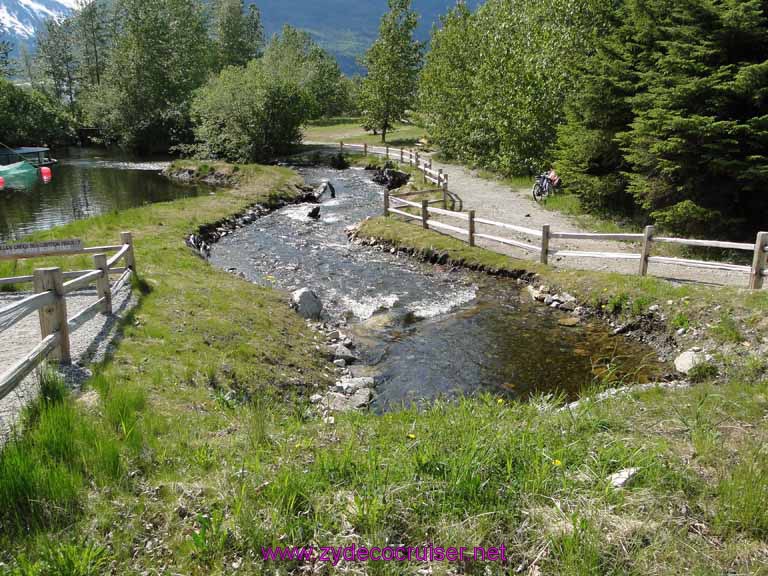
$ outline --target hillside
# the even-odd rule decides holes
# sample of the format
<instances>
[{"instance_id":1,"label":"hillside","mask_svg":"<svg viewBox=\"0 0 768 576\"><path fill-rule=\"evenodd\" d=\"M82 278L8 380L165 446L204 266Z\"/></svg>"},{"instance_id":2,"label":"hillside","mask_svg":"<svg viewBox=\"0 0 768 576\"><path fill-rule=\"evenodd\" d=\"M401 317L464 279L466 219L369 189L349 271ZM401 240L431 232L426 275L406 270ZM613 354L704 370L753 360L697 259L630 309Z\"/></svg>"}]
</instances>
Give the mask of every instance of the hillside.
<instances>
[{"instance_id":1,"label":"hillside","mask_svg":"<svg viewBox=\"0 0 768 576\"><path fill-rule=\"evenodd\" d=\"M374 0L366 3L353 0L260 0L256 3L261 10L267 35L274 34L287 24L309 31L317 41L336 56L346 73L360 72L355 60L375 38L380 17L386 10L387 0ZM3 0L0 4L0 21L8 31L11 38L16 44L31 42L35 32L46 18L65 16L76 4L78 0L37 0L33 3L26 0ZM414 7L421 15L419 34L422 39L428 38L430 29L449 8L455 4L455 0L413 0Z\"/></svg>"}]
</instances>

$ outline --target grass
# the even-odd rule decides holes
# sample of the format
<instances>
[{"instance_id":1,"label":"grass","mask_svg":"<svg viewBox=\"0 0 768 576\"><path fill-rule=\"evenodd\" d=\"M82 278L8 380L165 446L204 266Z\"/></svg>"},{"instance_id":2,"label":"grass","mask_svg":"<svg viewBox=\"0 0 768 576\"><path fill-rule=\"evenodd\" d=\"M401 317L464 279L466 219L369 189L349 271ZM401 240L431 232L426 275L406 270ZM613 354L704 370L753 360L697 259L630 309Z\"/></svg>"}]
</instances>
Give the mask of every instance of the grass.
<instances>
[{"instance_id":1,"label":"grass","mask_svg":"<svg viewBox=\"0 0 768 576\"><path fill-rule=\"evenodd\" d=\"M378 415L366 413L337 414L335 425L307 412L306 394L328 383L327 369L314 336L288 308L283 296L215 270L185 249L182 237L199 225L235 212L252 201L291 193L292 175L277 168L246 169L239 189L94 219L52 232L51 236L83 235L88 243L112 239L121 228L136 233L138 270L151 290L125 325L118 349L87 386L99 399L94 405L73 398L54 380L46 381L44 397L27 416L25 431L4 449L0 463L0 551L7 572L24 575L121 573L244 574L303 573L309 566L300 562L263 562L261 546L506 546L508 563L431 564L434 574L505 574L516 571L557 575L764 573L766 553L766 456L768 392L765 363L756 356L722 358L725 369L691 389L647 391L597 402L586 399L576 409L561 411L557 399L539 397L528 403L509 402L489 395ZM696 327L701 310L727 300L732 317L763 314L768 304L763 294L711 290L707 301L697 287L674 287L656 279L555 271L531 262L516 261L392 219L373 219L362 229L423 250L449 251L452 257L491 268L532 270L588 301L621 303L619 314L630 315L655 302L683 311ZM321 573L419 574L423 563L374 562L358 565L344 562L337 568L314 565ZM625 489L612 488L608 476L629 467L639 471ZM762 336L757 321L739 328L750 343ZM15 479L25 473L39 489L33 493Z\"/></svg>"},{"instance_id":2,"label":"grass","mask_svg":"<svg viewBox=\"0 0 768 576\"><path fill-rule=\"evenodd\" d=\"M310 123L304 130L304 140L310 142L336 142L381 144L381 136L369 133L362 128L360 119L352 118L329 118ZM392 146L403 147L413 147L426 135L424 129L413 124L397 123L392 131L387 133L387 143Z\"/></svg>"}]
</instances>

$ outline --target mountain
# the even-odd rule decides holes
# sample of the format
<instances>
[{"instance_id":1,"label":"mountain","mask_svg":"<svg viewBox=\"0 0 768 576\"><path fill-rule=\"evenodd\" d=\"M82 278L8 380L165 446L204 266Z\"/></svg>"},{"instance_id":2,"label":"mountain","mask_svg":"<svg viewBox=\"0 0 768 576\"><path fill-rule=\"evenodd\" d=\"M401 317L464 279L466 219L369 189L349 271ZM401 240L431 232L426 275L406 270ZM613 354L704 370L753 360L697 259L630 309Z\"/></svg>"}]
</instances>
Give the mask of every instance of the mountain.
<instances>
[{"instance_id":1,"label":"mountain","mask_svg":"<svg viewBox=\"0 0 768 576\"><path fill-rule=\"evenodd\" d=\"M77 6L77 0L0 0L0 25L6 30L6 34L15 43L26 42L34 38L35 32L47 18L60 18L66 15Z\"/></svg>"},{"instance_id":2,"label":"mountain","mask_svg":"<svg viewBox=\"0 0 768 576\"><path fill-rule=\"evenodd\" d=\"M345 72L354 73L361 71L355 62L376 37L380 18L387 11L387 0L259 0L252 2L260 8L267 35L277 33L286 24L309 31L323 47L336 56ZM47 18L63 17L76 7L78 0L0 0L0 22L6 30L6 34L17 46L23 43L32 43L35 32ZM457 0L413 0L414 9L421 15L418 34L421 39L426 40L433 24L438 22L440 16L455 4Z\"/></svg>"},{"instance_id":3,"label":"mountain","mask_svg":"<svg viewBox=\"0 0 768 576\"><path fill-rule=\"evenodd\" d=\"M308 31L323 47L336 56L346 73L360 72L355 60L370 46L376 37L380 19L387 9L387 0L258 0L255 4L260 8L266 32L270 34L277 32L286 24ZM456 5L456 0L413 0L413 7L420 16L418 35L421 40L427 40L433 24L438 23L440 16ZM468 3L473 6L477 4L477 0Z\"/></svg>"}]
</instances>

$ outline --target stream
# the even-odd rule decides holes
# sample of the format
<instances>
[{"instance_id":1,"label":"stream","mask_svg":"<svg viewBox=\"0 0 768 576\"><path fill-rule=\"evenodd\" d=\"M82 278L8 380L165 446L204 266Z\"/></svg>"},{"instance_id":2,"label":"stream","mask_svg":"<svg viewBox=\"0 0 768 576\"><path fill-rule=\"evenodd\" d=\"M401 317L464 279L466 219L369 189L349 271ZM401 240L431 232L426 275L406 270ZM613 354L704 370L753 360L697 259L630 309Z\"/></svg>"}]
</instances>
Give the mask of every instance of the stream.
<instances>
[{"instance_id":1,"label":"stream","mask_svg":"<svg viewBox=\"0 0 768 576\"><path fill-rule=\"evenodd\" d=\"M381 187L371 182L369 173L359 169L339 171L326 168L303 168L298 170L310 185L329 180L336 189L336 198L322 202L318 221L307 216L315 205L303 204L286 207L222 238L213 248L210 259L215 266L244 275L249 281L290 291L305 287L313 289L324 303L324 320L352 337L361 362L352 367L352 374L376 377L374 409L382 411L441 398L486 392L496 395L523 399L542 394L560 394L572 399L606 373L632 375L635 381L645 381L661 370L653 350L611 335L602 324L585 322L570 328L559 323L570 315L536 304L513 281L461 270L423 264L405 256L349 243L344 228L381 213Z\"/></svg>"}]
</instances>

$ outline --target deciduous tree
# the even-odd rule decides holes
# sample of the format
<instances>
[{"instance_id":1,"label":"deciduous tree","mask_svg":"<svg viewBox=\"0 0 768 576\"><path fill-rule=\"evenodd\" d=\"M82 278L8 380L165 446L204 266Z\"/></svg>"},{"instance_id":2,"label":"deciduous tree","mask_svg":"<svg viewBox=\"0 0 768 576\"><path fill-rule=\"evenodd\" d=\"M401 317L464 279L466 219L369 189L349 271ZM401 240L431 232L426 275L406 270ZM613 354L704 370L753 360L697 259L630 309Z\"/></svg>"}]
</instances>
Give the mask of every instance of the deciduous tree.
<instances>
[{"instance_id":1,"label":"deciduous tree","mask_svg":"<svg viewBox=\"0 0 768 576\"><path fill-rule=\"evenodd\" d=\"M219 66L222 68L230 65L243 66L251 60L261 56L264 39L264 34L259 9L253 4L246 6L245 0L215 0L214 5L214 34L219 60Z\"/></svg>"},{"instance_id":2,"label":"deciduous tree","mask_svg":"<svg viewBox=\"0 0 768 576\"><path fill-rule=\"evenodd\" d=\"M414 104L422 58L423 44L413 37L419 19L412 9L410 0L388 0L389 10L381 20L378 37L362 61L368 72L362 82L361 99L365 125L370 128L380 130L383 143L394 123L402 119L410 107Z\"/></svg>"}]
</instances>

